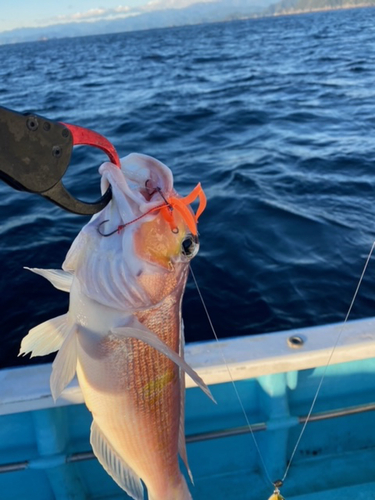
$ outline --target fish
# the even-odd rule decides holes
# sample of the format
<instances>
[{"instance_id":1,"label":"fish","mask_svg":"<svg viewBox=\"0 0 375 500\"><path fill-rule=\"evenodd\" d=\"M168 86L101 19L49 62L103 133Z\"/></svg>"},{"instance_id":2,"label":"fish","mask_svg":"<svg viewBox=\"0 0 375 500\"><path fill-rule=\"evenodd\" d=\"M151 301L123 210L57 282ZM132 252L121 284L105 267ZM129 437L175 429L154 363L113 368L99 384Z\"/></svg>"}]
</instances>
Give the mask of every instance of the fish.
<instances>
[{"instance_id":1,"label":"fish","mask_svg":"<svg viewBox=\"0 0 375 500\"><path fill-rule=\"evenodd\" d=\"M102 193L110 186L113 195L110 203L84 226L73 242L60 269L26 268L50 281L57 289L69 293L69 308L67 313L31 329L21 342L20 355L41 356L58 351L52 366L50 386L55 401L76 374L86 405L93 417L90 436L93 452L104 469L132 499L144 499L144 482L150 500L192 500L186 480L180 469L178 455L182 458L189 476L193 480L187 458L184 423L185 403L185 373L213 400L212 394L204 382L184 359L184 341L181 305L191 260L199 250L197 222L206 205L206 199L199 183L185 199L174 190L172 172L166 165L150 156L132 153L121 160L121 168L107 162L100 167ZM194 200L200 201L196 214L190 206Z\"/></svg>"}]
</instances>

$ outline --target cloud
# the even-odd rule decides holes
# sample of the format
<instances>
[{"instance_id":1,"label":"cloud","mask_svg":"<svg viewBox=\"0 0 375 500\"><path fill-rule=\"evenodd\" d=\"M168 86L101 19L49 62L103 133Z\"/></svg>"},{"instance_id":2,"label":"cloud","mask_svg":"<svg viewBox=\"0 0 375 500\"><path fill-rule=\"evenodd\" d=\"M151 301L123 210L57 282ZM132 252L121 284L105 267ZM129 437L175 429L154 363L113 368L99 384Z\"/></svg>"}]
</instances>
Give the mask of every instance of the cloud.
<instances>
[{"instance_id":1,"label":"cloud","mask_svg":"<svg viewBox=\"0 0 375 500\"><path fill-rule=\"evenodd\" d=\"M101 9L97 8L99 9L91 9L88 11L75 13L70 16L71 20L79 20L90 19L98 17L102 17L106 14L106 10L105 9Z\"/></svg>"},{"instance_id":2,"label":"cloud","mask_svg":"<svg viewBox=\"0 0 375 500\"><path fill-rule=\"evenodd\" d=\"M67 15L61 15L45 20L45 24L64 24L74 22L91 22L101 20L109 20L131 16L136 15L140 12L127 6L119 6L114 8L97 8L82 12L77 12Z\"/></svg>"},{"instance_id":3,"label":"cloud","mask_svg":"<svg viewBox=\"0 0 375 500\"><path fill-rule=\"evenodd\" d=\"M130 12L131 11L130 7L126 6L119 6L113 9L116 13Z\"/></svg>"},{"instance_id":4,"label":"cloud","mask_svg":"<svg viewBox=\"0 0 375 500\"><path fill-rule=\"evenodd\" d=\"M103 20L111 20L139 15L139 14L152 11L168 9L177 9L186 7L200 2L205 3L216 1L217 0L149 0L146 4L146 0L145 1L144 5L137 8L133 8L121 5L113 8L95 8L82 12L77 12L70 14L56 16L42 21L39 25L42 26L47 26L53 24L61 24L85 22L93 22Z\"/></svg>"},{"instance_id":5,"label":"cloud","mask_svg":"<svg viewBox=\"0 0 375 500\"><path fill-rule=\"evenodd\" d=\"M196 3L209 3L217 0L150 0L143 8L143 10L148 11L153 10L176 9L183 8L187 7Z\"/></svg>"}]
</instances>

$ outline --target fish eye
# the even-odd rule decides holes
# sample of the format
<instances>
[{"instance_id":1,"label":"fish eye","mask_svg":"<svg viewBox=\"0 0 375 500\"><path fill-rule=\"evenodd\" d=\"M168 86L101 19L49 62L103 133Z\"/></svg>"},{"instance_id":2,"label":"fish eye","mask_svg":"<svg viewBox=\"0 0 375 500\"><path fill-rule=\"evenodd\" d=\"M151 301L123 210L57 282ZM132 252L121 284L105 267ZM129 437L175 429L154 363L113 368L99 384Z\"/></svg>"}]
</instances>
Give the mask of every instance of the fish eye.
<instances>
[{"instance_id":1,"label":"fish eye","mask_svg":"<svg viewBox=\"0 0 375 500\"><path fill-rule=\"evenodd\" d=\"M190 234L186 236L182 242L181 247L181 251L183 255L189 259L193 258L197 253L199 248L198 239L198 238L194 236Z\"/></svg>"}]
</instances>

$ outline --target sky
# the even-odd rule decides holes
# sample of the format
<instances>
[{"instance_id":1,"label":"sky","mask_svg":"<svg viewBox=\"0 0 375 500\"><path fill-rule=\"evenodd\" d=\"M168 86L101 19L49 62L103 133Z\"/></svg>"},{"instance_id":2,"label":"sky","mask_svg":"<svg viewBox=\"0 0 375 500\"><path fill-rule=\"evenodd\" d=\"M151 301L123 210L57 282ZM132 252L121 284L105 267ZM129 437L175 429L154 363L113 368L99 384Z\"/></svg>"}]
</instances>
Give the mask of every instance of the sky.
<instances>
[{"instance_id":1,"label":"sky","mask_svg":"<svg viewBox=\"0 0 375 500\"><path fill-rule=\"evenodd\" d=\"M124 0L124 3L119 3L119 0L2 0L0 11L0 32L11 30L16 28L29 27L39 27L53 24L70 22L91 21L124 17L142 12L172 7L184 7L203 0Z\"/></svg>"}]
</instances>

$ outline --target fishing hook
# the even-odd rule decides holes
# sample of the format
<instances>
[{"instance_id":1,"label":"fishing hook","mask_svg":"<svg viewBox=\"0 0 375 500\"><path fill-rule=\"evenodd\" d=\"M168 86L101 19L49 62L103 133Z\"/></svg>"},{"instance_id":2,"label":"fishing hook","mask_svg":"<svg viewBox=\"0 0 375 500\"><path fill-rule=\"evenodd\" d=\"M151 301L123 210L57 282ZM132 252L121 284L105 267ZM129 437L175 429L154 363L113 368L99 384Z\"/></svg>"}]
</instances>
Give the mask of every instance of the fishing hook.
<instances>
[{"instance_id":1,"label":"fishing hook","mask_svg":"<svg viewBox=\"0 0 375 500\"><path fill-rule=\"evenodd\" d=\"M117 228L109 233L103 233L100 229L100 228L104 223L109 222L109 219L103 221L98 225L97 230L101 236L106 237L108 237L116 233L118 233L128 225L138 220L149 213L150 212L154 210L153 208L152 210L129 222L124 224L119 225ZM159 192L168 207L170 206L170 205L162 193L160 187L156 187L150 194L149 192L150 198L155 192ZM151 179L147 179L145 183L146 190L147 189L148 189L147 185L150 180Z\"/></svg>"},{"instance_id":2,"label":"fishing hook","mask_svg":"<svg viewBox=\"0 0 375 500\"><path fill-rule=\"evenodd\" d=\"M156 188L156 189L159 193L163 199L170 211L173 211L173 207L172 206L165 197L162 192L161 188L159 187Z\"/></svg>"},{"instance_id":3,"label":"fishing hook","mask_svg":"<svg viewBox=\"0 0 375 500\"><path fill-rule=\"evenodd\" d=\"M145 213L134 219L126 223L118 225L117 229L114 230L109 233L103 233L100 229L100 228L104 223L109 222L109 219L103 221L97 226L97 230L101 236L107 237L112 235L116 233L118 233L127 226L135 222L136 222L142 218L155 211L168 207L168 205L161 205L151 209ZM178 233L178 228L177 231Z\"/></svg>"},{"instance_id":4,"label":"fishing hook","mask_svg":"<svg viewBox=\"0 0 375 500\"><path fill-rule=\"evenodd\" d=\"M101 226L107 222L109 222L109 219L103 221L97 226L97 230L100 235L104 237L108 237L116 233L121 232L119 231L125 227L125 225L122 225L118 226L118 228L109 233L103 233L100 229Z\"/></svg>"},{"instance_id":5,"label":"fishing hook","mask_svg":"<svg viewBox=\"0 0 375 500\"><path fill-rule=\"evenodd\" d=\"M151 198L156 191L157 193L157 189L153 189L153 191L152 192L148 192L148 193L150 197ZM145 183L145 187L148 191L149 190L148 185L148 184L150 181L150 179L147 179Z\"/></svg>"}]
</instances>

